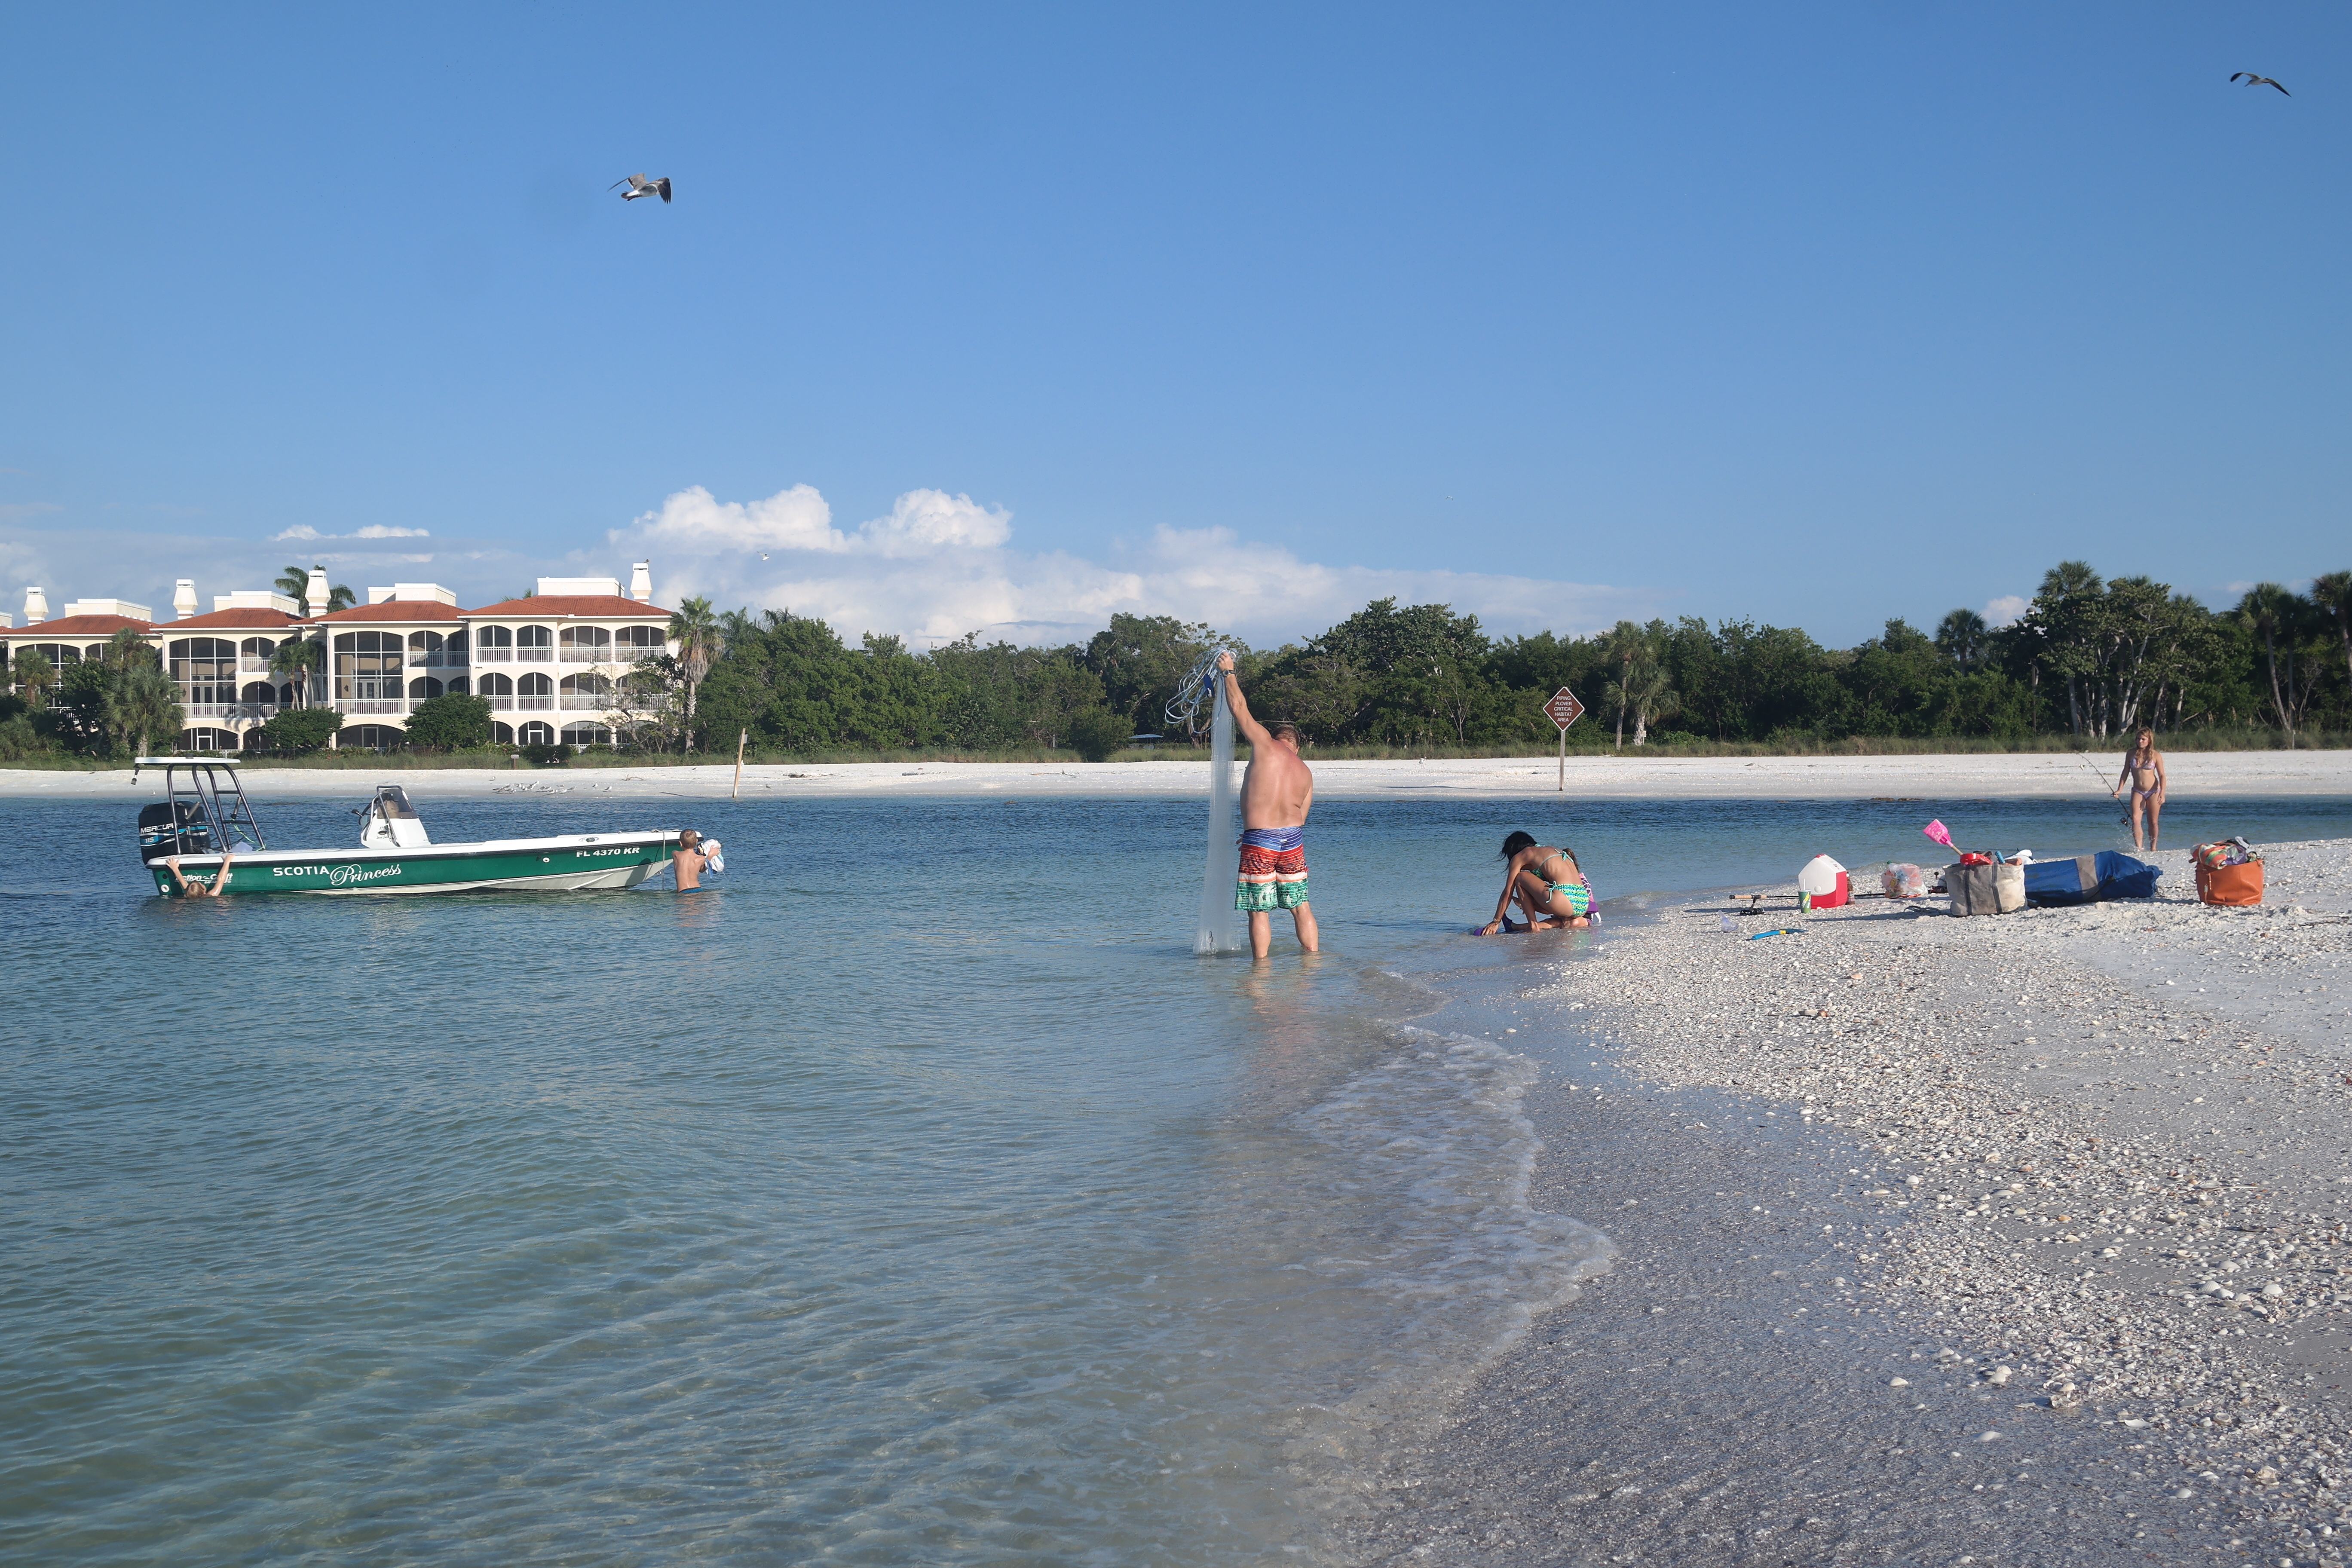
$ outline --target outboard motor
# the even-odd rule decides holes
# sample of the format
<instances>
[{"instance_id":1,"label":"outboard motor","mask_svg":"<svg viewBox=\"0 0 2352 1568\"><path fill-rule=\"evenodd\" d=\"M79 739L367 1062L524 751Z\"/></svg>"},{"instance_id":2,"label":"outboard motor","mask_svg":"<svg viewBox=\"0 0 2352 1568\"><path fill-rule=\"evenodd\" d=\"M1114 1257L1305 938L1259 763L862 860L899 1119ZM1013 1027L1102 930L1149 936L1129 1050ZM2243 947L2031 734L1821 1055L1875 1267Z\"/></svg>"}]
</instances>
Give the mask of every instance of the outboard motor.
<instances>
[{"instance_id":1,"label":"outboard motor","mask_svg":"<svg viewBox=\"0 0 2352 1568\"><path fill-rule=\"evenodd\" d=\"M141 810L137 823L139 851L143 865L169 857L209 855L217 852L213 831L200 806L185 799L148 805Z\"/></svg>"}]
</instances>

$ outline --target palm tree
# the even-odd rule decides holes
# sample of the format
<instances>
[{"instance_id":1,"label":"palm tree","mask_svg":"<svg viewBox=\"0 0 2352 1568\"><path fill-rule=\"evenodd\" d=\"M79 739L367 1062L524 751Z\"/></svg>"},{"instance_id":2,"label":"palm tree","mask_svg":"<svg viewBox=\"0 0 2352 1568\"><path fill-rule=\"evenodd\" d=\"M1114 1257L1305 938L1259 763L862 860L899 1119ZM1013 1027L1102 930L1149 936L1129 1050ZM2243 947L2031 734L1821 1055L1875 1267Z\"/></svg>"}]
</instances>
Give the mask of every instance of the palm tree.
<instances>
[{"instance_id":1,"label":"palm tree","mask_svg":"<svg viewBox=\"0 0 2352 1568\"><path fill-rule=\"evenodd\" d=\"M1963 670L1972 666L1983 657L1990 631L1983 616L1971 609L1958 608L1948 613L1940 623L1935 637L1936 647Z\"/></svg>"},{"instance_id":2,"label":"palm tree","mask_svg":"<svg viewBox=\"0 0 2352 1568\"><path fill-rule=\"evenodd\" d=\"M320 642L300 637L290 637L279 643L271 658L269 668L273 672L289 679L296 691L296 708L306 708L311 675L324 665L324 650Z\"/></svg>"},{"instance_id":3,"label":"palm tree","mask_svg":"<svg viewBox=\"0 0 2352 1568\"><path fill-rule=\"evenodd\" d=\"M16 689L27 698L29 705L36 708L44 706L47 689L55 685L58 679L58 671L46 657L34 648L25 647L18 651L13 662L12 679Z\"/></svg>"},{"instance_id":4,"label":"palm tree","mask_svg":"<svg viewBox=\"0 0 2352 1568\"><path fill-rule=\"evenodd\" d=\"M276 589L300 603L306 603L309 592L309 571L299 566L287 566L273 584ZM357 603L355 592L347 585L334 584L330 587L327 606L328 613L352 606Z\"/></svg>"},{"instance_id":5,"label":"palm tree","mask_svg":"<svg viewBox=\"0 0 2352 1568\"><path fill-rule=\"evenodd\" d=\"M698 688L723 646L720 629L709 597L689 597L672 615L668 634L669 640L678 646L677 661L688 688L687 718L682 751L690 751Z\"/></svg>"},{"instance_id":6,"label":"palm tree","mask_svg":"<svg viewBox=\"0 0 2352 1568\"><path fill-rule=\"evenodd\" d=\"M1605 687L1602 700L1617 709L1615 745L1620 749L1623 747L1625 721L1636 685L1633 678L1634 665L1650 652L1649 642L1642 627L1629 620L1622 620L1600 640L1602 658L1618 666L1619 677Z\"/></svg>"},{"instance_id":7,"label":"palm tree","mask_svg":"<svg viewBox=\"0 0 2352 1568\"><path fill-rule=\"evenodd\" d=\"M2345 652L2348 674L2352 672L2352 572L2340 571L2321 575L2313 582L2310 595L2311 602L2327 610L2336 626Z\"/></svg>"},{"instance_id":8,"label":"palm tree","mask_svg":"<svg viewBox=\"0 0 2352 1568\"><path fill-rule=\"evenodd\" d=\"M117 669L100 704L103 726L112 737L130 742L133 757L144 753L150 735L177 736L184 722L178 684L157 665L142 661Z\"/></svg>"},{"instance_id":9,"label":"palm tree","mask_svg":"<svg viewBox=\"0 0 2352 1568\"><path fill-rule=\"evenodd\" d=\"M2274 707L2283 729L2291 736L2294 733L2294 713L2287 700L2294 684L2292 640L2303 602L2282 584L2263 582L2246 593L2236 611L2240 622L2262 635ZM2286 679L2283 688L2277 644L2282 635L2289 639Z\"/></svg>"},{"instance_id":10,"label":"palm tree","mask_svg":"<svg viewBox=\"0 0 2352 1568\"><path fill-rule=\"evenodd\" d=\"M1666 717L1679 708L1679 697L1668 688L1669 673L1661 662L1646 653L1634 658L1619 680L1608 684L1602 700L1618 707L1621 740L1624 714L1633 713L1635 729L1633 744L1638 747L1647 744L1647 729L1652 719Z\"/></svg>"}]
</instances>

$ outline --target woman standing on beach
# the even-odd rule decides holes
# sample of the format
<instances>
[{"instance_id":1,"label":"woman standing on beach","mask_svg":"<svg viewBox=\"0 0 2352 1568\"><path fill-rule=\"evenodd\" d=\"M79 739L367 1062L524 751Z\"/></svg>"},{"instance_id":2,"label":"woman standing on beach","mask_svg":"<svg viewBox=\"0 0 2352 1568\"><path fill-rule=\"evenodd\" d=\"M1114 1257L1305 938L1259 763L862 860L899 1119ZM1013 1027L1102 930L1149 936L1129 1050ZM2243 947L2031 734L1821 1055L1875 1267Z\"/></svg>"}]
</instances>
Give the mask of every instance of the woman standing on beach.
<instances>
[{"instance_id":1,"label":"woman standing on beach","mask_svg":"<svg viewBox=\"0 0 2352 1568\"><path fill-rule=\"evenodd\" d=\"M2111 791L2111 798L2118 797L2127 783L2132 788L2130 816L2136 849L2156 850L2158 820L2167 784L2163 756L2155 747L2153 730L2142 729L2137 733L2134 748L2126 754L2116 784ZM2145 815L2145 844L2141 827Z\"/></svg>"},{"instance_id":2,"label":"woman standing on beach","mask_svg":"<svg viewBox=\"0 0 2352 1568\"><path fill-rule=\"evenodd\" d=\"M1557 929L1590 926L1592 893L1571 852L1564 847L1538 845L1530 834L1517 830L1506 839L1500 855L1507 861L1506 879L1495 918L1477 933L1489 936L1507 927L1506 912L1516 899L1528 917L1529 929Z\"/></svg>"}]
</instances>

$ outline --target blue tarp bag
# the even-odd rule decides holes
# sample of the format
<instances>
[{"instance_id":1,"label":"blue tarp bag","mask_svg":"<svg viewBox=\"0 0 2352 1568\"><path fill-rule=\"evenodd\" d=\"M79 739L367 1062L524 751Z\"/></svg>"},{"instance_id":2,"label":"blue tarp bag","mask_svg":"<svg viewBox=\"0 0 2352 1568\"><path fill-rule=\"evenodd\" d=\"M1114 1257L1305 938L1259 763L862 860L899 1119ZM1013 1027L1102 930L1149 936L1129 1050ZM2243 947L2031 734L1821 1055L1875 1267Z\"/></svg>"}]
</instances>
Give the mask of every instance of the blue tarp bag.
<instances>
[{"instance_id":1,"label":"blue tarp bag","mask_svg":"<svg viewBox=\"0 0 2352 1568\"><path fill-rule=\"evenodd\" d=\"M2042 907L2070 905L2127 898L2153 898L2161 869L2121 852L2109 850L2069 859L2033 862L2024 868L2025 895L2029 905Z\"/></svg>"}]
</instances>

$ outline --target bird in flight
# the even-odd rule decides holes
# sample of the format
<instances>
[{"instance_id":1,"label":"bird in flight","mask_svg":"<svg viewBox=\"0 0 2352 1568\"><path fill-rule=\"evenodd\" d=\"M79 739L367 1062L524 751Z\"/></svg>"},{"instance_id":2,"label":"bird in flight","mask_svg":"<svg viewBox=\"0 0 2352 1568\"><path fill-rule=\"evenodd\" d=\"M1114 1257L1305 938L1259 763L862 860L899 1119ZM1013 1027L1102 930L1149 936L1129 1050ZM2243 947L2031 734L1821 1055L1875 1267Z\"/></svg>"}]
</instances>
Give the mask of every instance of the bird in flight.
<instances>
[{"instance_id":1,"label":"bird in flight","mask_svg":"<svg viewBox=\"0 0 2352 1568\"><path fill-rule=\"evenodd\" d=\"M763 562L771 558L769 552L763 552L760 553L760 557Z\"/></svg>"},{"instance_id":2,"label":"bird in flight","mask_svg":"<svg viewBox=\"0 0 2352 1568\"><path fill-rule=\"evenodd\" d=\"M607 189L617 189L625 184L631 188L624 195L624 201L629 201L656 195L667 204L673 200L670 177L649 180L644 174L632 174Z\"/></svg>"},{"instance_id":3,"label":"bird in flight","mask_svg":"<svg viewBox=\"0 0 2352 1568\"><path fill-rule=\"evenodd\" d=\"M2284 95L2292 96L2280 83L2273 79L2250 72L2241 72L2231 74L2231 82L2236 82L2242 79L2250 86L2268 85L2277 89Z\"/></svg>"}]
</instances>

